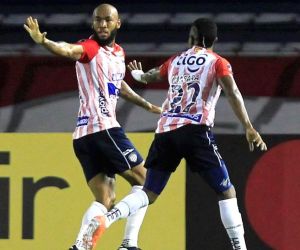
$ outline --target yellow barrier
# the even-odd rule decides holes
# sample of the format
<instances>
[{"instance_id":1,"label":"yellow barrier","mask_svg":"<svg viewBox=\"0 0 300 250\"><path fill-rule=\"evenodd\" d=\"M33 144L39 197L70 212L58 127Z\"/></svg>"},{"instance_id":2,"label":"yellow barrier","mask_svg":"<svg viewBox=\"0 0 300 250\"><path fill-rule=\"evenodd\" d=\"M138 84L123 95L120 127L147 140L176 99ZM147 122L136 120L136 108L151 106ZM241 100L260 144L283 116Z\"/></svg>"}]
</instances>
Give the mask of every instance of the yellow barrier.
<instances>
[{"instance_id":1,"label":"yellow barrier","mask_svg":"<svg viewBox=\"0 0 300 250\"><path fill-rule=\"evenodd\" d=\"M75 240L81 221L82 215L93 199L91 194L85 182L81 168L73 152L71 134L64 133L38 134L28 134L0 134L0 152L8 152L11 160L6 165L0 164L0 198L0 222L8 218L7 222L0 226L0 250L67 250ZM185 172L184 163L182 165L172 177L167 187L155 204L150 206L146 215L140 234L139 244L145 250L185 250ZM96 249L109 250L116 250L122 239L125 220L116 223L110 227L98 244ZM127 134L144 157L145 157L153 137L151 133L131 133ZM130 191L130 186L118 176L117 179L117 201Z\"/></svg>"}]
</instances>

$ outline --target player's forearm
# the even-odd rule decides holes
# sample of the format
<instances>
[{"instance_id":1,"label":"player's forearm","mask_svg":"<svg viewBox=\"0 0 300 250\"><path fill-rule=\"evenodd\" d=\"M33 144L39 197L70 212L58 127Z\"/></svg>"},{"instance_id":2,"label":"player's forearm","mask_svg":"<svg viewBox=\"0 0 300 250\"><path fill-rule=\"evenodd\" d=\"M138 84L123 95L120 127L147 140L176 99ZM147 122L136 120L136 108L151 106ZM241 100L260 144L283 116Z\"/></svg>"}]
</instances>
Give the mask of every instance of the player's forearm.
<instances>
[{"instance_id":1,"label":"player's forearm","mask_svg":"<svg viewBox=\"0 0 300 250\"><path fill-rule=\"evenodd\" d=\"M122 97L128 101L129 101L147 110L148 110L151 108L151 104L142 97L133 91L127 84L128 83L123 82L122 85L120 93Z\"/></svg>"},{"instance_id":2,"label":"player's forearm","mask_svg":"<svg viewBox=\"0 0 300 250\"><path fill-rule=\"evenodd\" d=\"M158 67L157 67L155 68L154 68L148 71L141 76L141 79L146 82L148 83L152 82L156 82L163 79L161 78L160 73L160 72Z\"/></svg>"},{"instance_id":3,"label":"player's forearm","mask_svg":"<svg viewBox=\"0 0 300 250\"><path fill-rule=\"evenodd\" d=\"M141 107L147 110L149 110L151 108L151 104L143 98L140 96L136 94L131 94L133 95L122 95L123 98L135 104L136 105Z\"/></svg>"},{"instance_id":4,"label":"player's forearm","mask_svg":"<svg viewBox=\"0 0 300 250\"><path fill-rule=\"evenodd\" d=\"M63 42L56 42L45 38L45 39L41 45L43 46L51 52L56 55L57 55L69 58L74 60L78 60L80 57L80 55L74 53L70 44Z\"/></svg>"},{"instance_id":5,"label":"player's forearm","mask_svg":"<svg viewBox=\"0 0 300 250\"><path fill-rule=\"evenodd\" d=\"M245 129L252 128L252 125L250 120L246 109L244 103L243 98L238 88L237 88L232 91L226 93L228 100L235 114Z\"/></svg>"}]
</instances>

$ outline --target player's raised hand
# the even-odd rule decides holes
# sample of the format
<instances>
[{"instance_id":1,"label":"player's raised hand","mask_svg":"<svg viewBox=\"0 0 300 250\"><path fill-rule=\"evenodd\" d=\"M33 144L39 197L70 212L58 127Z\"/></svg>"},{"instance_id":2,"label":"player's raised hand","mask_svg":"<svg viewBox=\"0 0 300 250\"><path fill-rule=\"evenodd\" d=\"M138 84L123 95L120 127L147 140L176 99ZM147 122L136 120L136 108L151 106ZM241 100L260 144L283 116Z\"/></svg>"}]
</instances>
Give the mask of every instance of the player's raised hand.
<instances>
[{"instance_id":1,"label":"player's raised hand","mask_svg":"<svg viewBox=\"0 0 300 250\"><path fill-rule=\"evenodd\" d=\"M253 151L255 145L258 149L259 147L261 151L266 151L267 149L266 143L263 141L259 133L253 128L250 128L246 129L246 136L249 146L250 151Z\"/></svg>"},{"instance_id":2,"label":"player's raised hand","mask_svg":"<svg viewBox=\"0 0 300 250\"><path fill-rule=\"evenodd\" d=\"M25 22L24 27L34 41L38 44L42 44L45 40L46 34L47 34L46 32L42 33L41 33L39 29L39 25L37 19L33 19L31 16L26 19L26 24Z\"/></svg>"},{"instance_id":3,"label":"player's raised hand","mask_svg":"<svg viewBox=\"0 0 300 250\"><path fill-rule=\"evenodd\" d=\"M143 80L144 73L142 69L142 65L141 62L136 62L138 61L134 60L128 64L127 67L130 71L132 76L136 81L141 82L147 84L147 80L146 82L144 78Z\"/></svg>"},{"instance_id":4,"label":"player's raised hand","mask_svg":"<svg viewBox=\"0 0 300 250\"><path fill-rule=\"evenodd\" d=\"M136 60L131 61L133 62L129 62L129 65L128 63L127 68L131 71L135 70L139 70L143 71L141 62L137 62Z\"/></svg>"}]
</instances>

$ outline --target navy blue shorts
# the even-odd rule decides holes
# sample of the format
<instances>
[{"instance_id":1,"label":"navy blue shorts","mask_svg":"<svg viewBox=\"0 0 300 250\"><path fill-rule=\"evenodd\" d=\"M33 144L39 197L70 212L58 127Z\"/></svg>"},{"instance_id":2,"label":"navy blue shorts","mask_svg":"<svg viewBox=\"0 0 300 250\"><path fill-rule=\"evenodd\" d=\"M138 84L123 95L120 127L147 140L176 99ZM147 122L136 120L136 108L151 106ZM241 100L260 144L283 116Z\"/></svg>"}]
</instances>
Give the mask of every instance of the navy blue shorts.
<instances>
[{"instance_id":1,"label":"navy blue shorts","mask_svg":"<svg viewBox=\"0 0 300 250\"><path fill-rule=\"evenodd\" d=\"M81 164L87 181L91 180L96 175L99 173L103 173L110 177L114 178L116 173L121 173L142 163L143 159L131 142L126 136L122 128L117 127L87 135L78 139L73 140L73 147L76 155Z\"/></svg>"},{"instance_id":2,"label":"navy blue shorts","mask_svg":"<svg viewBox=\"0 0 300 250\"><path fill-rule=\"evenodd\" d=\"M206 182L214 189L216 193L220 193L229 189L232 185L230 181L226 166L219 152L212 132L209 127L201 125L186 125L174 130L167 132L156 134L149 151L145 164L145 166L148 170L145 184L145 188L155 193L159 194L164 188L169 178L171 173L175 171L182 158L186 159L187 164L191 171L196 172L201 175Z\"/></svg>"}]
</instances>

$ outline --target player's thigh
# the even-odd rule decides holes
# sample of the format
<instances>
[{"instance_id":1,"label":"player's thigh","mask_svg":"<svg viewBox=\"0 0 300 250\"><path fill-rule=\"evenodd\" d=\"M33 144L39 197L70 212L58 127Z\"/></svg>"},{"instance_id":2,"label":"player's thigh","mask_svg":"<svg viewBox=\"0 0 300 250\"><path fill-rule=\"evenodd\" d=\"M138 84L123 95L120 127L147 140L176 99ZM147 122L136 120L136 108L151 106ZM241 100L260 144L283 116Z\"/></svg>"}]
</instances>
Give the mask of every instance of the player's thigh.
<instances>
[{"instance_id":1,"label":"player's thigh","mask_svg":"<svg viewBox=\"0 0 300 250\"><path fill-rule=\"evenodd\" d=\"M147 190L159 195L165 187L170 177L171 173L175 171L179 164L182 158L182 154L176 145L178 145L177 140L177 135L176 131L166 132L167 133L156 134L154 139L149 150L148 155L146 159L145 166L147 170L146 178L144 186Z\"/></svg>"},{"instance_id":2,"label":"player's thigh","mask_svg":"<svg viewBox=\"0 0 300 250\"><path fill-rule=\"evenodd\" d=\"M97 138L102 135L100 134L95 134L97 133L90 135L74 140L73 141L73 148L76 156L79 161L83 171L87 183L95 176L100 172L105 173L105 166L109 164L106 158L101 151L101 148L99 148L99 145L94 145L91 143L95 136ZM104 157L98 157L102 155Z\"/></svg>"},{"instance_id":3,"label":"player's thigh","mask_svg":"<svg viewBox=\"0 0 300 250\"><path fill-rule=\"evenodd\" d=\"M141 165L144 162L142 157L133 144L127 137L124 132L122 128L113 128L105 131L107 134L107 139L105 144L102 144L103 150L105 152L105 156L109 161L110 164L109 169L112 173L116 173L120 174L128 170L130 170L137 166Z\"/></svg>"},{"instance_id":4,"label":"player's thigh","mask_svg":"<svg viewBox=\"0 0 300 250\"><path fill-rule=\"evenodd\" d=\"M149 168L147 171L146 180L145 179L144 189L148 196L150 204L151 203L153 203L156 199L162 192L167 184L172 173L168 171L164 170L160 170L154 169Z\"/></svg>"},{"instance_id":5,"label":"player's thigh","mask_svg":"<svg viewBox=\"0 0 300 250\"><path fill-rule=\"evenodd\" d=\"M192 172L196 172L202 176L202 177L214 191L218 194L225 192L231 188L232 186L227 169L226 165L219 152L213 134L209 131L208 131L198 135L199 139L194 142L193 149L192 153L188 154L186 158L188 167L190 168Z\"/></svg>"},{"instance_id":6,"label":"player's thigh","mask_svg":"<svg viewBox=\"0 0 300 250\"><path fill-rule=\"evenodd\" d=\"M95 199L103 204L109 209L114 202L115 196L114 188L115 182L115 175L106 170L109 163L107 159L103 153L101 147L93 141L100 138L102 139L102 133L96 133L74 140L73 143L74 151L82 167L87 183L95 198ZM98 155L102 155L102 159L98 159Z\"/></svg>"},{"instance_id":7,"label":"player's thigh","mask_svg":"<svg viewBox=\"0 0 300 250\"><path fill-rule=\"evenodd\" d=\"M183 156L179 146L178 148L178 134L176 130L175 131L171 131L163 133L155 134L155 137L151 144L145 163L145 167L148 169L153 169L170 172L174 172L178 166Z\"/></svg>"}]
</instances>

